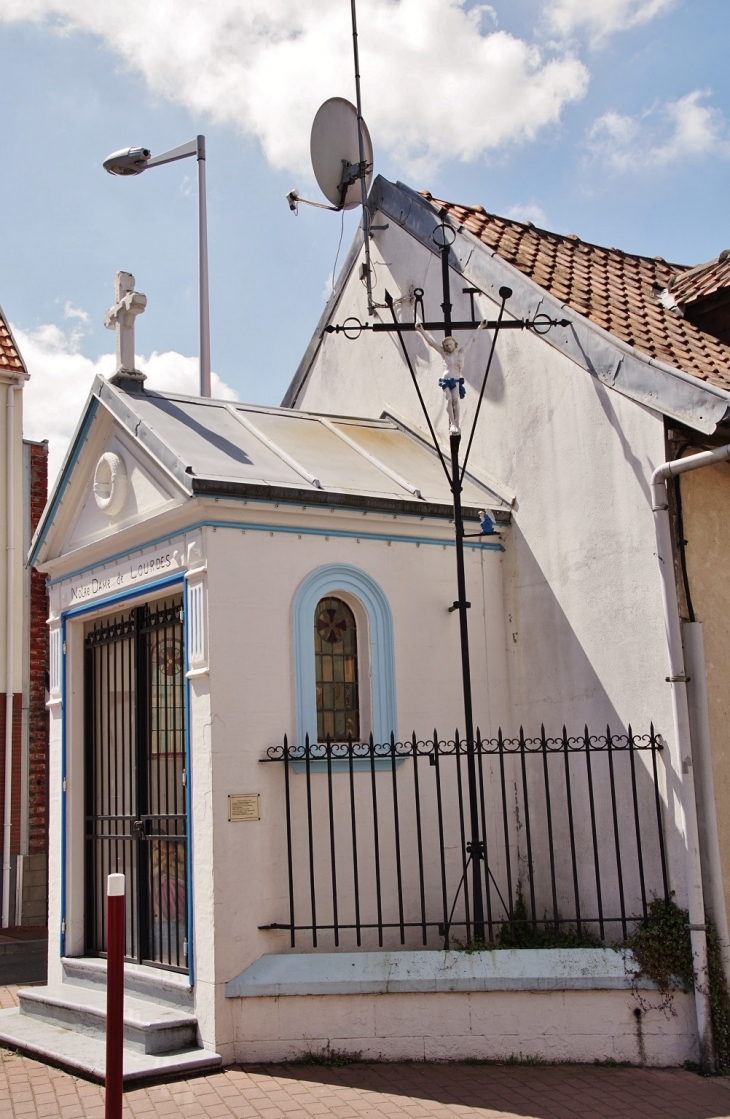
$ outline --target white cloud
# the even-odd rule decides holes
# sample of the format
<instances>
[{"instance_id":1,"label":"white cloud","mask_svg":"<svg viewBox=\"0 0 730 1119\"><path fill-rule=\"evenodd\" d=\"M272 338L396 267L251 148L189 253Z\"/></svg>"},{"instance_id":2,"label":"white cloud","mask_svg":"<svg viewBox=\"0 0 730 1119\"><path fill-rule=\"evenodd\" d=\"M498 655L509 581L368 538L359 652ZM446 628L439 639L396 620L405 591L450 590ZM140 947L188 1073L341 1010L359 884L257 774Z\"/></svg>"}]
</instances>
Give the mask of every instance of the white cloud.
<instances>
[{"instance_id":1,"label":"white cloud","mask_svg":"<svg viewBox=\"0 0 730 1119\"><path fill-rule=\"evenodd\" d=\"M31 376L24 389L24 433L29 439L49 439L49 484L55 479L96 374L108 377L114 373L115 361L113 354L103 355L94 361L78 353L78 337L73 330L68 335L54 325L44 325L27 332L14 326L13 333ZM147 376L146 388L197 395L199 383L198 359L172 352L154 353L149 358L137 357L137 365ZM213 372L212 377L212 395L220 399L236 400L238 396Z\"/></svg>"},{"instance_id":2,"label":"white cloud","mask_svg":"<svg viewBox=\"0 0 730 1119\"><path fill-rule=\"evenodd\" d=\"M35 21L63 32L91 32L147 82L150 90L218 123L231 125L258 139L272 166L309 174L308 134L317 105L334 94L353 98L352 55L348 4L337 0L130 0L0 0L0 21ZM390 149L409 169L429 170L448 160L472 160L491 150L532 139L545 127L557 123L565 106L581 98L587 89L588 70L566 49L545 53L521 39L494 28L494 12L488 4L466 8L466 0L360 0L359 37L365 113L377 150Z\"/></svg>"},{"instance_id":3,"label":"white cloud","mask_svg":"<svg viewBox=\"0 0 730 1119\"><path fill-rule=\"evenodd\" d=\"M640 26L665 13L675 6L676 0L548 0L545 6L544 13L551 30L564 37L583 31L594 44L617 32Z\"/></svg>"},{"instance_id":4,"label":"white cloud","mask_svg":"<svg viewBox=\"0 0 730 1119\"><path fill-rule=\"evenodd\" d=\"M506 211L506 216L520 222L531 222L535 225L541 228L547 228L548 219L546 214L542 207L536 203L526 203L524 204L515 204Z\"/></svg>"},{"instance_id":5,"label":"white cloud","mask_svg":"<svg viewBox=\"0 0 730 1119\"><path fill-rule=\"evenodd\" d=\"M715 107L701 103L710 95L710 91L696 90L679 99L657 104L638 116L631 116L609 111L594 122L589 133L588 144L594 154L616 171L624 172L663 168L690 159L697 159L711 155L728 156L730 152L725 120L721 111Z\"/></svg>"},{"instance_id":6,"label":"white cloud","mask_svg":"<svg viewBox=\"0 0 730 1119\"><path fill-rule=\"evenodd\" d=\"M74 307L69 300L65 302L64 309L64 317L68 319L76 319L87 326L90 322L90 317L89 313L79 308Z\"/></svg>"}]
</instances>

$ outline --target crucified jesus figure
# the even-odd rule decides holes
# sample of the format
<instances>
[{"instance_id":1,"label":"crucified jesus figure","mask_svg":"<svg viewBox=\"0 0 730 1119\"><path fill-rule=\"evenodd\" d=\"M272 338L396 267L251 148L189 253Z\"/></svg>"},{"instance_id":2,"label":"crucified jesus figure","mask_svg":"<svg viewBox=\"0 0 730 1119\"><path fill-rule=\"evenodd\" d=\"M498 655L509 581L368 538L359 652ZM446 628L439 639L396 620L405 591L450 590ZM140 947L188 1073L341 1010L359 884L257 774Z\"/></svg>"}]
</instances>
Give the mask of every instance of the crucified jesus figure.
<instances>
[{"instance_id":1,"label":"crucified jesus figure","mask_svg":"<svg viewBox=\"0 0 730 1119\"><path fill-rule=\"evenodd\" d=\"M439 380L439 385L444 391L449 422L449 430L452 435L460 435L460 400L465 397L463 370L466 356L481 329L486 327L486 321L482 321L461 350L456 339L449 335L445 336L442 342L438 342L424 327L422 323L418 323L416 329L420 332L424 339L439 355L443 363L443 375Z\"/></svg>"}]
</instances>

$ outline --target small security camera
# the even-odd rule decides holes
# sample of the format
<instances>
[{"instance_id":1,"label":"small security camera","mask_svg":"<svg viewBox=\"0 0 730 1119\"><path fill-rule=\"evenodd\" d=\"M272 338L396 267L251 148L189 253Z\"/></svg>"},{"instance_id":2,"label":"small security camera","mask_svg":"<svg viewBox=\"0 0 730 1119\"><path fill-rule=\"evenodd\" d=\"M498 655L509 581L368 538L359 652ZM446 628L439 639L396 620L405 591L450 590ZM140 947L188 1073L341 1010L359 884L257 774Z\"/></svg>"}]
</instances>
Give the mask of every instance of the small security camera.
<instances>
[{"instance_id":1,"label":"small security camera","mask_svg":"<svg viewBox=\"0 0 730 1119\"><path fill-rule=\"evenodd\" d=\"M142 147L130 147L113 153L104 161L103 166L108 173L120 176L136 175L141 173L145 168L151 154L150 150Z\"/></svg>"},{"instance_id":2,"label":"small security camera","mask_svg":"<svg viewBox=\"0 0 730 1119\"><path fill-rule=\"evenodd\" d=\"M290 210L296 214L298 211L299 194L297 189L292 189L286 196L286 197Z\"/></svg>"}]
</instances>

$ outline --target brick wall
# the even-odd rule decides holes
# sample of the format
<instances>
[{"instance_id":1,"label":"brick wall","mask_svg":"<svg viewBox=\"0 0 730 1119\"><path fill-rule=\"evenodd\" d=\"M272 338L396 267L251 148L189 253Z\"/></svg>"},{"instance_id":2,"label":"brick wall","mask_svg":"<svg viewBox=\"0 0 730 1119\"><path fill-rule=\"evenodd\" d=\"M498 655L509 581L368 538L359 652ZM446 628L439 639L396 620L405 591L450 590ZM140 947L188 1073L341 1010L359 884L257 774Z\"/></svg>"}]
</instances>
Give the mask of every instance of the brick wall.
<instances>
[{"instance_id":1,"label":"brick wall","mask_svg":"<svg viewBox=\"0 0 730 1119\"><path fill-rule=\"evenodd\" d=\"M47 784L48 714L45 705L48 662L48 631L46 622L48 609L45 576L32 568L30 594L30 659L28 724L29 746L29 851L31 855L45 853L47 846ZM35 531L47 499L48 475L48 450L46 444L30 444L30 519L31 533Z\"/></svg>"}]
</instances>

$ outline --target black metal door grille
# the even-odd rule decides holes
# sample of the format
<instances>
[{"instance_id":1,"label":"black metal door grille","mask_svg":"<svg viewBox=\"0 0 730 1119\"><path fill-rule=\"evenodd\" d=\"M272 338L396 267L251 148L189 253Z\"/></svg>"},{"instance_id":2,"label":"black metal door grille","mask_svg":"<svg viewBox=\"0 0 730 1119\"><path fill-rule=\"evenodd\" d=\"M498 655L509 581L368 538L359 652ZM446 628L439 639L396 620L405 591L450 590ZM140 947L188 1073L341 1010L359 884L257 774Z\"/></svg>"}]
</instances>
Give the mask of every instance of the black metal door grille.
<instances>
[{"instance_id":1,"label":"black metal door grille","mask_svg":"<svg viewBox=\"0 0 730 1119\"><path fill-rule=\"evenodd\" d=\"M182 602L176 601L139 607L126 614L97 622L85 638L86 842L86 951L94 956L106 954L106 882L108 873L123 872L127 878L125 955L130 960L176 970L187 970L187 859L184 672Z\"/></svg>"}]
</instances>

